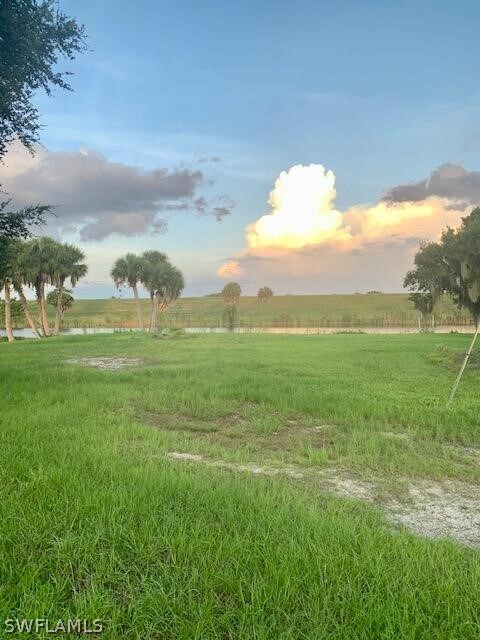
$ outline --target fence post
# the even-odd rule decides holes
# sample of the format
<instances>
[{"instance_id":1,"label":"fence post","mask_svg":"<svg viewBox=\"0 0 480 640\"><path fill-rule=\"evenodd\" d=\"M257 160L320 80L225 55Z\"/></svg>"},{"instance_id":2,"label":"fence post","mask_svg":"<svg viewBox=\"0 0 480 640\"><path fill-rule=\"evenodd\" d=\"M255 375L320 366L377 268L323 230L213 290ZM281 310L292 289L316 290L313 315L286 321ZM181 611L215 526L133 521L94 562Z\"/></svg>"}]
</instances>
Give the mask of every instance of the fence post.
<instances>
[{"instance_id":1,"label":"fence post","mask_svg":"<svg viewBox=\"0 0 480 640\"><path fill-rule=\"evenodd\" d=\"M457 389L466 366L469 358L471 354L477 338L479 332L480 324L477 324L475 333L472 340L468 350L466 354L461 368L458 374L448 401L446 407L448 408L450 407Z\"/></svg>"}]
</instances>

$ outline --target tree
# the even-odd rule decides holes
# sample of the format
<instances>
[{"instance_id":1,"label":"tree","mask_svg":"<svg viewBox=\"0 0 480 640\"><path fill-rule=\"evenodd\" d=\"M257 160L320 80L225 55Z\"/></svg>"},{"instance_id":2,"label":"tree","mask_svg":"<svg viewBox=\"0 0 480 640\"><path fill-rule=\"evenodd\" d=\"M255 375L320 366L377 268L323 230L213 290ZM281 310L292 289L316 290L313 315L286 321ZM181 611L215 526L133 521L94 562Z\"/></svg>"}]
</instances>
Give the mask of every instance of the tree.
<instances>
[{"instance_id":1,"label":"tree","mask_svg":"<svg viewBox=\"0 0 480 640\"><path fill-rule=\"evenodd\" d=\"M29 263L25 253L25 243L19 240L11 241L15 253L11 273L11 281L14 289L18 296L26 320L35 337L40 337L39 331L30 310L23 288L24 284L29 282L32 271L32 267Z\"/></svg>"},{"instance_id":2,"label":"tree","mask_svg":"<svg viewBox=\"0 0 480 640\"><path fill-rule=\"evenodd\" d=\"M447 404L447 408L451 405L462 376L474 347L480 328L479 320L480 316L480 208L473 209L469 216L462 218L462 224L458 230L448 229L443 233L441 241L448 270L448 281L446 290L452 297L458 307L467 308L472 315L476 328L475 332L454 384Z\"/></svg>"},{"instance_id":3,"label":"tree","mask_svg":"<svg viewBox=\"0 0 480 640\"><path fill-rule=\"evenodd\" d=\"M34 225L40 225L45 223L45 218L46 214L52 212L53 207L48 205L38 205L26 207L18 211L8 211L7 208L12 200L6 200L0 203L0 237L13 238L28 238L31 234L30 227Z\"/></svg>"},{"instance_id":4,"label":"tree","mask_svg":"<svg viewBox=\"0 0 480 640\"><path fill-rule=\"evenodd\" d=\"M72 89L64 77L70 74L57 71L59 56L74 60L75 54L85 50L85 36L84 27L58 9L57 3L52 0L0 0L0 162L10 143L16 138L33 153L33 146L39 139L39 113L32 100L36 91L43 88L50 96L52 88ZM28 238L31 234L31 225L44 224L46 215L54 208L48 205L32 205L18 211L7 211L10 200L0 202L0 236L15 238Z\"/></svg>"},{"instance_id":5,"label":"tree","mask_svg":"<svg viewBox=\"0 0 480 640\"><path fill-rule=\"evenodd\" d=\"M56 308L56 314L58 314L60 309L60 314L59 329L63 320L64 313L73 306L74 298L71 290L63 288L62 289L56 288L48 293L46 297L46 303ZM59 331L55 332L58 333Z\"/></svg>"},{"instance_id":6,"label":"tree","mask_svg":"<svg viewBox=\"0 0 480 640\"><path fill-rule=\"evenodd\" d=\"M230 330L233 330L237 319L237 311L236 306L241 294L241 288L239 284L235 282L230 282L225 285L221 293L227 306L225 308L223 314L224 322Z\"/></svg>"},{"instance_id":7,"label":"tree","mask_svg":"<svg viewBox=\"0 0 480 640\"><path fill-rule=\"evenodd\" d=\"M52 283L54 279L55 272L59 250L59 243L51 238L45 237L32 239L25 244L25 260L29 267L25 284L34 288L38 303L39 320L44 336L50 336L50 331L46 309L45 290L46 285Z\"/></svg>"},{"instance_id":8,"label":"tree","mask_svg":"<svg viewBox=\"0 0 480 640\"><path fill-rule=\"evenodd\" d=\"M12 318L11 284L9 278L4 278L0 283L2 287L4 296L4 302L3 304L4 308L5 328L8 342L13 342L14 340Z\"/></svg>"},{"instance_id":9,"label":"tree","mask_svg":"<svg viewBox=\"0 0 480 640\"><path fill-rule=\"evenodd\" d=\"M66 280L70 279L71 287L75 287L79 279L85 276L88 270L87 266L83 261L85 257L84 253L77 247L73 245L56 243L55 252L53 259L53 268L51 276L50 283L54 285L58 291L54 330L55 335L59 334L64 311L62 310L63 300L62 294Z\"/></svg>"},{"instance_id":10,"label":"tree","mask_svg":"<svg viewBox=\"0 0 480 640\"><path fill-rule=\"evenodd\" d=\"M456 231L450 228L442 234L441 242L444 254L444 259L447 269L447 281L445 289L452 297L459 308L467 308L473 317L476 326L478 326L480 315L480 207L476 207L467 217L462 218L462 225Z\"/></svg>"},{"instance_id":11,"label":"tree","mask_svg":"<svg viewBox=\"0 0 480 640\"><path fill-rule=\"evenodd\" d=\"M157 325L157 311L163 312L173 301L179 297L185 285L183 275L180 271L169 262L166 255L157 251L147 251L142 254L143 266L142 283L149 292L151 301L151 313L149 331L152 332L156 331Z\"/></svg>"},{"instance_id":12,"label":"tree","mask_svg":"<svg viewBox=\"0 0 480 640\"><path fill-rule=\"evenodd\" d=\"M142 273L141 282L150 294L151 307L149 327L149 331L152 332L156 329L157 311L158 307L155 298L157 285L159 281L160 274L164 267L169 262L165 253L153 250L143 252L141 257L142 263Z\"/></svg>"},{"instance_id":13,"label":"tree","mask_svg":"<svg viewBox=\"0 0 480 640\"><path fill-rule=\"evenodd\" d=\"M443 292L449 294L458 307L468 309L477 325L480 318L480 208L475 208L470 214L462 219L462 225L456 230L449 228L443 232L440 243L422 243L418 252L415 257L415 269L407 273L404 282L404 286L413 292L410 297L418 309L424 314L431 314L438 299Z\"/></svg>"},{"instance_id":14,"label":"tree","mask_svg":"<svg viewBox=\"0 0 480 640\"><path fill-rule=\"evenodd\" d=\"M266 302L273 297L273 291L268 287L264 287L260 288L257 294L258 300L263 303L267 303Z\"/></svg>"},{"instance_id":15,"label":"tree","mask_svg":"<svg viewBox=\"0 0 480 640\"><path fill-rule=\"evenodd\" d=\"M111 275L117 288L119 288L123 285L127 284L132 290L134 295L139 328L143 331L144 327L138 290L138 284L142 281L142 277L144 266L144 259L132 253L127 253L126 255L116 260L111 271Z\"/></svg>"},{"instance_id":16,"label":"tree","mask_svg":"<svg viewBox=\"0 0 480 640\"><path fill-rule=\"evenodd\" d=\"M448 281L448 266L445 260L445 249L441 244L429 242L422 242L414 260L415 264L415 269L407 272L404 281L403 286L412 292L409 296L415 307L422 314L425 325L433 319L433 313L438 300L447 287Z\"/></svg>"},{"instance_id":17,"label":"tree","mask_svg":"<svg viewBox=\"0 0 480 640\"><path fill-rule=\"evenodd\" d=\"M230 282L224 286L222 291L222 295L227 305L236 305L240 297L241 293L241 288L239 284L235 282Z\"/></svg>"},{"instance_id":18,"label":"tree","mask_svg":"<svg viewBox=\"0 0 480 640\"><path fill-rule=\"evenodd\" d=\"M7 333L7 340L10 342L14 341L13 326L14 321L22 319L23 314L21 305L18 300L14 298L10 298L8 305L9 309L7 313L7 306L5 300L0 300L0 317L4 318L4 326L6 329L9 325L9 329ZM9 317L8 326L6 321L8 316Z\"/></svg>"},{"instance_id":19,"label":"tree","mask_svg":"<svg viewBox=\"0 0 480 640\"><path fill-rule=\"evenodd\" d=\"M38 89L43 89L49 96L53 87L72 90L64 77L69 73L61 73L56 69L60 57L73 60L76 54L86 49L84 27L58 9L57 3L52 0L1 0L0 8L0 158L4 155L8 144L17 137L30 151L37 140L40 127L38 110L32 101L34 94Z\"/></svg>"},{"instance_id":20,"label":"tree","mask_svg":"<svg viewBox=\"0 0 480 640\"><path fill-rule=\"evenodd\" d=\"M227 304L225 308L223 313L223 317L224 323L229 330L232 331L234 330L237 320L237 312L236 305L232 304Z\"/></svg>"},{"instance_id":21,"label":"tree","mask_svg":"<svg viewBox=\"0 0 480 640\"><path fill-rule=\"evenodd\" d=\"M12 241L5 238L0 238L0 286L4 296L5 327L8 341L10 342L14 341L12 319L11 289L13 266L15 258L15 249Z\"/></svg>"}]
</instances>

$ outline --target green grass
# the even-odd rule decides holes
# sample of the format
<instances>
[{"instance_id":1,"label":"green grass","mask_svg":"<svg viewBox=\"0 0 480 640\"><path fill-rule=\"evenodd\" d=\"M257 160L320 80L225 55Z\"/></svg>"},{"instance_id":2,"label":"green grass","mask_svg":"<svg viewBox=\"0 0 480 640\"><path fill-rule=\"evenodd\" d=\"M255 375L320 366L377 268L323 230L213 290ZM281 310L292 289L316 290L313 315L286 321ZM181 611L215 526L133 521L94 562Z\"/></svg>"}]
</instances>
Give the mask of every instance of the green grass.
<instances>
[{"instance_id":1,"label":"green grass","mask_svg":"<svg viewBox=\"0 0 480 640\"><path fill-rule=\"evenodd\" d=\"M479 362L468 368L452 411L443 408L468 337L459 335L370 336L366 335L296 336L218 335L156 339L146 335L125 334L0 343L0 377L2 384L0 471L0 620L7 618L102 618L105 639L132 638L172 640L249 639L381 639L476 640L480 635L480 554L447 540L427 541L389 524L379 506L330 496L313 483L263 477L168 460L168 451L199 453L213 459L344 470L359 478L384 477L387 487L403 478L480 480L480 466L461 453L461 446L479 446L478 411ZM141 358L143 366L114 373L64 362L68 358L111 356ZM312 435L312 426L327 424L327 436Z\"/></svg>"},{"instance_id":2,"label":"green grass","mask_svg":"<svg viewBox=\"0 0 480 640\"><path fill-rule=\"evenodd\" d=\"M315 327L376 326L380 327L399 326L418 326L418 314L406 294L354 294L346 295L275 296L267 303L260 303L256 297L241 296L238 306L238 321L241 326ZM66 313L64 326L90 327L99 326L132 327L137 325L136 313L133 301L126 290L124 299L76 300L72 309ZM179 298L161 318L163 323L172 326L187 326L214 327L223 325L223 312L225 305L221 297ZM438 305L435 316L437 324L450 325L471 323L467 312L457 310L446 296ZM148 318L149 300L141 300L145 322ZM53 310L49 309L52 319Z\"/></svg>"}]
</instances>

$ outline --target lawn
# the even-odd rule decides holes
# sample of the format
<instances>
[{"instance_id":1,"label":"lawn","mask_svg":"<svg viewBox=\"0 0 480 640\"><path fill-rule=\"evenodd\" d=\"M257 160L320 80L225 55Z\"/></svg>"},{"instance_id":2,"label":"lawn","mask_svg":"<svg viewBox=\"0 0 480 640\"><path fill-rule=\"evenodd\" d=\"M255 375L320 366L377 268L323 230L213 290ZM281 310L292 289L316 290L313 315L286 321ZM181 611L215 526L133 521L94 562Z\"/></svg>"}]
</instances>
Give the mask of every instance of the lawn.
<instances>
[{"instance_id":1,"label":"lawn","mask_svg":"<svg viewBox=\"0 0 480 640\"><path fill-rule=\"evenodd\" d=\"M328 295L307 295L275 296L267 303L262 303L254 296L242 296L238 304L238 322L239 326L262 327L397 327L418 326L418 314L406 294L334 294ZM134 302L126 289L121 299L76 300L72 309L65 314L64 327L94 327L98 326L129 327L138 326ZM221 297L206 296L179 298L160 319L166 326L191 327L215 327L224 325L223 312L226 305ZM437 305L435 316L437 325L461 325L472 323L467 312L457 310L446 295ZM143 320L148 321L150 300L142 299ZM50 316L53 320L54 311L49 307ZM21 326L22 318L16 322ZM35 311L36 305L31 303Z\"/></svg>"},{"instance_id":2,"label":"lawn","mask_svg":"<svg viewBox=\"0 0 480 640\"><path fill-rule=\"evenodd\" d=\"M264 640L379 639L477 640L480 636L480 558L476 537L462 539L467 526L455 529L460 514L478 502L480 479L480 432L478 424L480 359L472 358L451 411L444 406L469 337L454 334L289 336L257 335L194 335L158 338L138 333L57 338L0 344L0 379L2 383L2 446L0 450L0 623L5 618L102 619L105 640L124 638L167 640L260 639ZM439 497L453 501L452 536L429 526L429 519L438 519ZM432 489L432 501L422 513L418 492Z\"/></svg>"}]
</instances>

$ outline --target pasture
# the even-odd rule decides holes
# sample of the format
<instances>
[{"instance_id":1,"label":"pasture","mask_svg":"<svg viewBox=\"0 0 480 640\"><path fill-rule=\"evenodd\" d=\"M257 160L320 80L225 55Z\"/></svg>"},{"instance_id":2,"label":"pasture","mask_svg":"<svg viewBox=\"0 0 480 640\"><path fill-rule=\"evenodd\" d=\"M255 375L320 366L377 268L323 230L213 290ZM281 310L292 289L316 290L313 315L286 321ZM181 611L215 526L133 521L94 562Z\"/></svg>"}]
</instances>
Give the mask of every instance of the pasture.
<instances>
[{"instance_id":1,"label":"pasture","mask_svg":"<svg viewBox=\"0 0 480 640\"><path fill-rule=\"evenodd\" d=\"M454 334L289 336L241 335L181 335L166 339L137 334L105 335L0 343L2 394L0 466L2 497L0 504L0 613L2 618L102 619L105 639L207 640L244 638L264 640L379 639L477 640L480 634L480 546L478 502L480 479L480 432L478 424L479 357L472 358L451 411L444 406L469 337Z\"/></svg>"},{"instance_id":2,"label":"pasture","mask_svg":"<svg viewBox=\"0 0 480 640\"><path fill-rule=\"evenodd\" d=\"M329 295L308 295L274 296L268 303L262 303L254 296L241 296L238 305L238 326L258 327L417 327L419 315L406 294L333 294ZM64 327L137 327L136 311L129 291L125 288L121 298L87 300L79 299L75 301L73 308L65 314ZM221 296L182 297L173 303L165 313L161 314L160 322L167 327L216 327L224 325L223 314L225 304ZM448 297L444 296L438 303L435 315L437 325L463 325L472 323L467 312L456 308ZM144 298L142 304L144 322L148 322L150 301ZM54 313L50 306L49 312L52 321ZM36 303L31 303L32 308L36 313Z\"/></svg>"}]
</instances>

